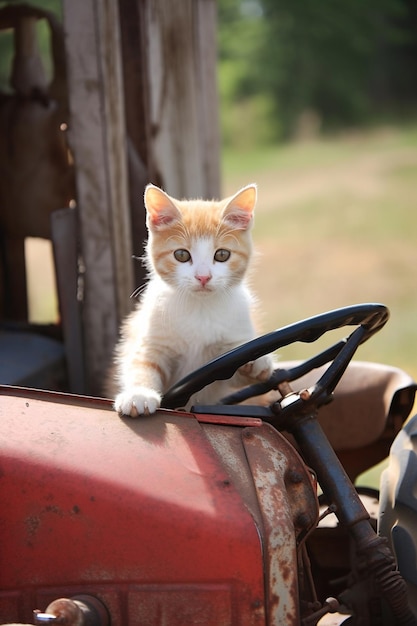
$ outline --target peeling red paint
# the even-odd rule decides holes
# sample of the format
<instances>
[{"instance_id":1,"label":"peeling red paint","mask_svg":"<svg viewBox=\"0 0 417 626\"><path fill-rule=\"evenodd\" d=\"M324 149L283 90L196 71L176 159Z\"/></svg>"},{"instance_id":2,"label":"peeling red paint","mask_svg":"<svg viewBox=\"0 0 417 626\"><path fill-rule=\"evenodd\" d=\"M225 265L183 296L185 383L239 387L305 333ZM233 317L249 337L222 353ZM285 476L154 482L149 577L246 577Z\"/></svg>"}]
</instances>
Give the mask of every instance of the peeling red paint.
<instances>
[{"instance_id":1,"label":"peeling red paint","mask_svg":"<svg viewBox=\"0 0 417 626\"><path fill-rule=\"evenodd\" d=\"M315 526L319 515L315 483L309 471L305 466L298 454L285 438L271 427L265 425L261 430L245 431L242 438L257 490L265 530L264 545L264 559L267 572L267 622L271 624L283 624L297 626L300 622L300 613L298 587L298 574L297 540L301 533Z\"/></svg>"}]
</instances>

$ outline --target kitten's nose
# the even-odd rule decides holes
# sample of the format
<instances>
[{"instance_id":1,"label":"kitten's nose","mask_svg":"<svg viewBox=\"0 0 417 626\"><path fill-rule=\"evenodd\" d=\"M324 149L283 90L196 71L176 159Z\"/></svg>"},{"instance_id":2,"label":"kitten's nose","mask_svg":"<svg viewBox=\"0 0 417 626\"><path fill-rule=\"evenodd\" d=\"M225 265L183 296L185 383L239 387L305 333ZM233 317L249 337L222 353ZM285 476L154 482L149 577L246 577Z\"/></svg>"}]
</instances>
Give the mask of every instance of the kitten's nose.
<instances>
[{"instance_id":1,"label":"kitten's nose","mask_svg":"<svg viewBox=\"0 0 417 626\"><path fill-rule=\"evenodd\" d=\"M211 275L195 275L196 279L200 282L203 287L210 281L211 277Z\"/></svg>"}]
</instances>

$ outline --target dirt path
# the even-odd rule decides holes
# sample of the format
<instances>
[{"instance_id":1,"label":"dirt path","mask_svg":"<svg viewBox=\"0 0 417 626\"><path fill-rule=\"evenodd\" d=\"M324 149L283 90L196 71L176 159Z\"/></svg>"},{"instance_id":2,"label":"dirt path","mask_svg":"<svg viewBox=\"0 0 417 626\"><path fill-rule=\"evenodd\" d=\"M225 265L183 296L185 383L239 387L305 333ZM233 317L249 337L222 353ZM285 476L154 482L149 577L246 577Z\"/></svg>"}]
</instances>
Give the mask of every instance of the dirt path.
<instances>
[{"instance_id":1,"label":"dirt path","mask_svg":"<svg viewBox=\"0 0 417 626\"><path fill-rule=\"evenodd\" d=\"M401 147L389 151L385 150L365 152L330 164L305 166L295 169L273 170L269 169L256 173L255 177L259 190L258 210L269 211L280 209L287 209L296 204L317 198L325 194L347 193L366 198L375 198L384 193L387 174L398 169L417 167L417 150L412 147ZM225 183L225 191L227 195L235 192L237 187L250 183L248 176L232 176Z\"/></svg>"}]
</instances>

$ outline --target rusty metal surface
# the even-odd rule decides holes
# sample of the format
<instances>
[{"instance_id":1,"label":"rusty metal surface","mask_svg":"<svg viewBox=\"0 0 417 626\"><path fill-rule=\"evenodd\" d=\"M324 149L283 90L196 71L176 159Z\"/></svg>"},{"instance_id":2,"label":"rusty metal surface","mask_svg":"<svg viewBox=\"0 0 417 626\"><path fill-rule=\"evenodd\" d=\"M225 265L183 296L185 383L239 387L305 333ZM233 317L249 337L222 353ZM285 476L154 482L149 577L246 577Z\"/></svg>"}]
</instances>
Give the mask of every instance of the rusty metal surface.
<instances>
[{"instance_id":1,"label":"rusty metal surface","mask_svg":"<svg viewBox=\"0 0 417 626\"><path fill-rule=\"evenodd\" d=\"M245 429L242 434L243 442L257 492L264 530L264 562L266 570L267 606L267 623L273 626L284 624L288 626L300 624L300 618L297 557L297 543L301 541L310 530L316 526L319 514L315 480L291 445L273 428L265 424L261 429Z\"/></svg>"}]
</instances>

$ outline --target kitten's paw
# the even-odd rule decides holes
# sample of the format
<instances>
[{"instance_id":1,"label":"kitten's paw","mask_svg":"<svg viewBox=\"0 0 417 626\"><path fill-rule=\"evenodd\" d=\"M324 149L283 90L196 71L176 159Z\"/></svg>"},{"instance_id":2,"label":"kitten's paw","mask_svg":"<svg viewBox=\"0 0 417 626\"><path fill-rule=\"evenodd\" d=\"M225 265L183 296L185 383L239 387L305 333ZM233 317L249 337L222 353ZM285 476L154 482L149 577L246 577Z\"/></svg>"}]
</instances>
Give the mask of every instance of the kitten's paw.
<instances>
[{"instance_id":1,"label":"kitten's paw","mask_svg":"<svg viewBox=\"0 0 417 626\"><path fill-rule=\"evenodd\" d=\"M239 370L242 374L252 379L255 379L263 382L269 379L274 369L274 361L270 355L265 355L261 357L242 366Z\"/></svg>"},{"instance_id":2,"label":"kitten's paw","mask_svg":"<svg viewBox=\"0 0 417 626\"><path fill-rule=\"evenodd\" d=\"M124 415L132 417L137 417L141 415L147 415L155 413L160 406L161 396L157 391L143 387L137 387L131 390L122 392L115 397L114 408L120 415Z\"/></svg>"}]
</instances>

